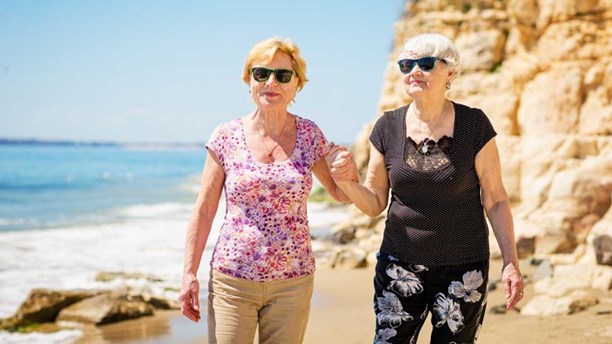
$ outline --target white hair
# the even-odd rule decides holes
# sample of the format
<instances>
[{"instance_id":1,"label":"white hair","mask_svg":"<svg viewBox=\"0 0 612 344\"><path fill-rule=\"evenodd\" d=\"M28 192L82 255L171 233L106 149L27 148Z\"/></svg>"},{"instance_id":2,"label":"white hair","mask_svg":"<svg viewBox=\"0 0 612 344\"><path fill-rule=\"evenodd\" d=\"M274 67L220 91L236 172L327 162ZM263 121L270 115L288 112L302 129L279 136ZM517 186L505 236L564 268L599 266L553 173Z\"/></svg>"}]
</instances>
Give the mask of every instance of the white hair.
<instances>
[{"instance_id":1,"label":"white hair","mask_svg":"<svg viewBox=\"0 0 612 344\"><path fill-rule=\"evenodd\" d=\"M433 56L445 60L448 68L453 71L459 72L460 57L459 53L454 43L446 36L436 33L424 33L412 37L406 40L402 53L400 55L400 59L409 54L419 56Z\"/></svg>"}]
</instances>

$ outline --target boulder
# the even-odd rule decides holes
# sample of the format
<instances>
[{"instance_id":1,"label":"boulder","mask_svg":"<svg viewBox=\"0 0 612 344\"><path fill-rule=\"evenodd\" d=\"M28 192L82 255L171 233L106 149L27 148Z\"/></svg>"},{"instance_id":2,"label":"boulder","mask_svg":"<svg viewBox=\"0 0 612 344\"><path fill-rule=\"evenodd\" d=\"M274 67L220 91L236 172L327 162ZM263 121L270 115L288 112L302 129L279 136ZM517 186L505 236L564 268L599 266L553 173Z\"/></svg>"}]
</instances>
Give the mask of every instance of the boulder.
<instances>
[{"instance_id":1,"label":"boulder","mask_svg":"<svg viewBox=\"0 0 612 344\"><path fill-rule=\"evenodd\" d=\"M168 310L179 310L181 305L177 302L179 301L172 300L168 300L168 299L156 296L143 295L143 300L150 305L155 309Z\"/></svg>"},{"instance_id":2,"label":"boulder","mask_svg":"<svg viewBox=\"0 0 612 344\"><path fill-rule=\"evenodd\" d=\"M84 299L89 298L104 292L105 291L77 290L57 291L46 289L33 289L14 315L11 317L3 320L0 324L0 329L12 331L32 323L39 323L54 322L62 309Z\"/></svg>"},{"instance_id":3,"label":"boulder","mask_svg":"<svg viewBox=\"0 0 612 344\"><path fill-rule=\"evenodd\" d=\"M96 296L76 303L62 310L57 317L57 321L65 321L99 325L111 323L119 321L153 315L154 311L153 306L144 301L143 296L133 296L126 293L118 292L113 292Z\"/></svg>"},{"instance_id":4,"label":"boulder","mask_svg":"<svg viewBox=\"0 0 612 344\"><path fill-rule=\"evenodd\" d=\"M553 276L553 268L549 260L547 259L543 259L538 265L532 277L533 281L538 281L544 279L544 278L548 278Z\"/></svg>"},{"instance_id":5,"label":"boulder","mask_svg":"<svg viewBox=\"0 0 612 344\"><path fill-rule=\"evenodd\" d=\"M566 296L557 298L549 295L536 295L522 308L521 313L522 315L535 316L547 316L564 315L576 313L585 310L599 302L598 298L588 292L581 290L577 290Z\"/></svg>"},{"instance_id":6,"label":"boulder","mask_svg":"<svg viewBox=\"0 0 612 344\"><path fill-rule=\"evenodd\" d=\"M339 251L339 252L334 263L334 268L361 268L367 266L367 257L368 253L364 250L359 248L353 247L348 247Z\"/></svg>"},{"instance_id":7,"label":"boulder","mask_svg":"<svg viewBox=\"0 0 612 344\"><path fill-rule=\"evenodd\" d=\"M552 297L560 297L570 294L572 291L582 289L597 289L602 291L608 293L612 285L612 268L604 266L581 264L573 265L559 265L554 267L554 272L552 276L537 281L534 286L536 292L548 295Z\"/></svg>"},{"instance_id":8,"label":"boulder","mask_svg":"<svg viewBox=\"0 0 612 344\"><path fill-rule=\"evenodd\" d=\"M53 322L60 311L64 308L87 298L103 293L103 291L79 290L57 291L46 289L33 289L28 297L21 305L15 315L15 317L26 323L34 323Z\"/></svg>"},{"instance_id":9,"label":"boulder","mask_svg":"<svg viewBox=\"0 0 612 344\"><path fill-rule=\"evenodd\" d=\"M612 266L612 237L608 235L601 235L593 238L593 244L597 261L597 264L602 265Z\"/></svg>"}]
</instances>

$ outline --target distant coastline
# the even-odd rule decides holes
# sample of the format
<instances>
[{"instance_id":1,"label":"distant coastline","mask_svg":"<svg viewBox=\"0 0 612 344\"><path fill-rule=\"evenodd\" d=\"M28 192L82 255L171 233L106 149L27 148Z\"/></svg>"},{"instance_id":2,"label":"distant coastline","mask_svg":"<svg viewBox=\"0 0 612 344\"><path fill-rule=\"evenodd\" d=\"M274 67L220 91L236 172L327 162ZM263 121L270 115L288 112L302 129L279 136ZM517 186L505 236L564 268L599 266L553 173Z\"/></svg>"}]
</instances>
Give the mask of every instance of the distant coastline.
<instances>
[{"instance_id":1,"label":"distant coastline","mask_svg":"<svg viewBox=\"0 0 612 344\"><path fill-rule=\"evenodd\" d=\"M75 147L116 147L130 149L152 149L156 150L167 149L203 149L204 143L158 142L123 142L101 141L88 141L66 140L31 139L23 138L0 138L0 146L4 145L9 146L52 146Z\"/></svg>"}]
</instances>

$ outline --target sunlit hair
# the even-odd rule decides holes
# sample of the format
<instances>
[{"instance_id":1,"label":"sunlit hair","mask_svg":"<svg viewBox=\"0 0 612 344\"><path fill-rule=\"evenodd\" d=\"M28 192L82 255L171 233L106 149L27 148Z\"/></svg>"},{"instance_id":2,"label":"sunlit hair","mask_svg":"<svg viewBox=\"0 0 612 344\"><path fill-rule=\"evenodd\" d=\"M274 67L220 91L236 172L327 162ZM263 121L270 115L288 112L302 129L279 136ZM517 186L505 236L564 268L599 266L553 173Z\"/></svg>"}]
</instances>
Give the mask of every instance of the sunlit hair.
<instances>
[{"instance_id":1,"label":"sunlit hair","mask_svg":"<svg viewBox=\"0 0 612 344\"><path fill-rule=\"evenodd\" d=\"M446 60L446 67L457 74L459 72L460 56L454 43L450 39L443 35L436 33L424 33L412 37L405 41L403 50L400 55L399 59L405 58L408 54L417 56L418 57L433 56Z\"/></svg>"},{"instance_id":2,"label":"sunlit hair","mask_svg":"<svg viewBox=\"0 0 612 344\"><path fill-rule=\"evenodd\" d=\"M293 71L297 74L298 77L297 90L300 91L308 80L306 77L306 62L302 56L298 47L298 46L288 39L276 37L263 40L255 44L249 52L245 63L242 77L244 82L248 85L250 82L250 70L255 64L262 63L267 63L271 62L277 52L281 52L286 54L291 58Z\"/></svg>"}]
</instances>

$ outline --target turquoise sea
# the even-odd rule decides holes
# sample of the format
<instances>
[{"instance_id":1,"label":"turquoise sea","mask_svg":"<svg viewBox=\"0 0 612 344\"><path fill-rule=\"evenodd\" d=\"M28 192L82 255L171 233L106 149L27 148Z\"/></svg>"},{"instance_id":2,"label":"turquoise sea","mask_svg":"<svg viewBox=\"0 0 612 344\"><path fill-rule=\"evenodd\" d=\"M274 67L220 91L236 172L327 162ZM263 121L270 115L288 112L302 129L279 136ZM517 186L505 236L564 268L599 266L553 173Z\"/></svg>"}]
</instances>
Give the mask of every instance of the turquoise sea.
<instances>
[{"instance_id":1,"label":"turquoise sea","mask_svg":"<svg viewBox=\"0 0 612 344\"><path fill-rule=\"evenodd\" d=\"M95 281L95 275L101 271L143 272L162 276L169 286L176 287L180 282L185 232L191 209L197 196L200 172L206 157L205 145L134 145L63 142L9 142L0 140L0 254L0 319L13 313L32 288L72 289L77 288L109 288ZM207 261L216 239L213 234L205 253ZM218 215L221 220L225 211L221 206ZM221 226L216 222L215 231Z\"/></svg>"},{"instance_id":2,"label":"turquoise sea","mask_svg":"<svg viewBox=\"0 0 612 344\"><path fill-rule=\"evenodd\" d=\"M206 156L204 145L187 147L139 147L114 144L101 145L69 143L60 144L48 143L0 143L0 232L8 231L63 227L87 224L99 224L120 221L125 217L125 209L131 206L164 203L191 203L195 200L199 176Z\"/></svg>"},{"instance_id":3,"label":"turquoise sea","mask_svg":"<svg viewBox=\"0 0 612 344\"><path fill-rule=\"evenodd\" d=\"M199 186L199 178L206 156L205 146L140 146L112 144L99 145L70 143L60 144L26 144L8 143L0 141L0 319L12 315L34 287L59 290L74 289L123 289L144 290L152 295L161 295L169 299L177 299L183 268L185 233ZM341 208L328 208L322 203L308 205L309 225L313 233L326 233L332 225L344 221L349 214ZM0 331L0 343L71 343L82 334L80 330L65 330L54 334L20 334ZM222 199L212 225L208 241L203 253L199 276L207 276L211 255L219 234L225 212L225 203ZM111 283L96 281L96 274L107 271L150 274L159 277L163 282L151 283L140 280L117 280ZM200 299L206 298L206 284L202 284ZM179 324L169 331L180 332Z\"/></svg>"}]
</instances>

